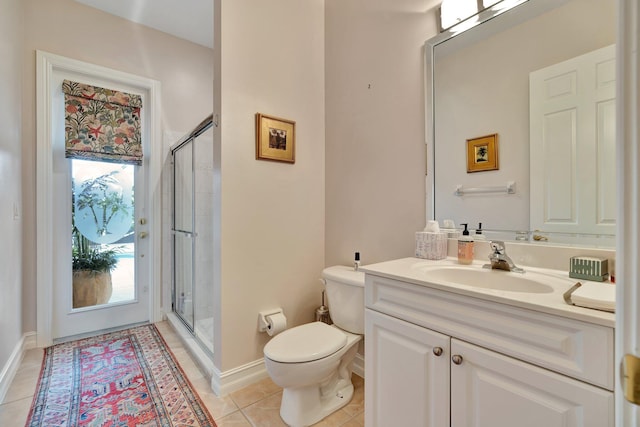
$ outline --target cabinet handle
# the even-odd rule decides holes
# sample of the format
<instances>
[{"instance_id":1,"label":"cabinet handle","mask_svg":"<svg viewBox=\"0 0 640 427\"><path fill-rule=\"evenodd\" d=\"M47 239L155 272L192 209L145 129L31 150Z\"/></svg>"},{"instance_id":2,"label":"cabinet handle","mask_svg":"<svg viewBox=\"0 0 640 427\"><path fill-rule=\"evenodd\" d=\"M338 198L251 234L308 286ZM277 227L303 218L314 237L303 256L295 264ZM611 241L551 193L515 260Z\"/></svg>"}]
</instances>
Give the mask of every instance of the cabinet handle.
<instances>
[{"instance_id":1,"label":"cabinet handle","mask_svg":"<svg viewBox=\"0 0 640 427\"><path fill-rule=\"evenodd\" d=\"M440 347L434 347L433 350L434 355L439 357L440 356L443 354L443 349Z\"/></svg>"},{"instance_id":2,"label":"cabinet handle","mask_svg":"<svg viewBox=\"0 0 640 427\"><path fill-rule=\"evenodd\" d=\"M452 358L451 357L453 363L457 365L461 365L463 361L463 357L460 355L453 355Z\"/></svg>"}]
</instances>

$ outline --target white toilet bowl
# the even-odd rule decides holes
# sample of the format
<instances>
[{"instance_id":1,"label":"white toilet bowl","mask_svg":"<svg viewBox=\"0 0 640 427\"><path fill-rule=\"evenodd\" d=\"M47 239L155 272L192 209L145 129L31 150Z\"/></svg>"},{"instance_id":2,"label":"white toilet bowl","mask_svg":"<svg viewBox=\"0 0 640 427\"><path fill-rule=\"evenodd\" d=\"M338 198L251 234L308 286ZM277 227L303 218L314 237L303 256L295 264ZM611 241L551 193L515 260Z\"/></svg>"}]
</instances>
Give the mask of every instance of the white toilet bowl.
<instances>
[{"instance_id":1,"label":"white toilet bowl","mask_svg":"<svg viewBox=\"0 0 640 427\"><path fill-rule=\"evenodd\" d=\"M266 368L274 383L283 388L283 394L280 415L289 426L300 427L314 424L333 412L346 405L352 398L354 389L351 380L352 366L361 336L347 332L321 322L314 322L287 330L273 338L264 348Z\"/></svg>"},{"instance_id":2,"label":"white toilet bowl","mask_svg":"<svg viewBox=\"0 0 640 427\"><path fill-rule=\"evenodd\" d=\"M264 351L266 368L274 383L283 388L283 394L280 415L284 422L293 427L310 426L347 404L353 396L353 386L351 379L353 363L364 329L364 273L355 270L351 267L337 266L324 269L323 274L331 317L336 324L330 326L321 322L310 323L289 329L272 338L265 346Z\"/></svg>"}]
</instances>

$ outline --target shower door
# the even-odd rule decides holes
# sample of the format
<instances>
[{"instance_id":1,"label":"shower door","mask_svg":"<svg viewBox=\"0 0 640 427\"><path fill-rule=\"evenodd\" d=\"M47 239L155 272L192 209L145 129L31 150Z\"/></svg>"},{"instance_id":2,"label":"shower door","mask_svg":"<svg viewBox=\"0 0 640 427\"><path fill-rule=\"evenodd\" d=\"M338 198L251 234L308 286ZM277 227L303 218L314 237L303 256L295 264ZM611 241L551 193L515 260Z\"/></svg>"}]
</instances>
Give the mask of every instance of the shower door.
<instances>
[{"instance_id":1,"label":"shower door","mask_svg":"<svg viewBox=\"0 0 640 427\"><path fill-rule=\"evenodd\" d=\"M173 175L174 179L173 206L173 278L174 285L173 300L173 309L182 319L192 332L194 328L194 316L193 303L194 291L193 287L194 281L194 251L195 247L194 216L194 182L193 159L193 140L176 149L173 153Z\"/></svg>"},{"instance_id":2,"label":"shower door","mask_svg":"<svg viewBox=\"0 0 640 427\"><path fill-rule=\"evenodd\" d=\"M197 339L202 348L213 353L213 222L213 130L210 122L205 121L193 132L172 148L173 164L173 310Z\"/></svg>"}]
</instances>

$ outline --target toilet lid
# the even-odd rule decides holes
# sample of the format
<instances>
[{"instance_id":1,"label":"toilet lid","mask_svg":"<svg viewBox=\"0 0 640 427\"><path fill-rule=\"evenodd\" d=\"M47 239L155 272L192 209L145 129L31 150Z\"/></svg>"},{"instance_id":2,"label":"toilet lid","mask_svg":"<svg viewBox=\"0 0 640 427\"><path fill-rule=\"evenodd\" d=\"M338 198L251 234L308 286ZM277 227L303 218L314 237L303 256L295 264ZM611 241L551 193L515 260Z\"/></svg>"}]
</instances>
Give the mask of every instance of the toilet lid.
<instances>
[{"instance_id":1,"label":"toilet lid","mask_svg":"<svg viewBox=\"0 0 640 427\"><path fill-rule=\"evenodd\" d=\"M313 361L323 358L336 352L346 345L347 339L346 335L338 329L321 322L314 322L289 329L277 335L268 342L264 348L264 353L266 357L274 361L284 363L296 363Z\"/></svg>"}]
</instances>

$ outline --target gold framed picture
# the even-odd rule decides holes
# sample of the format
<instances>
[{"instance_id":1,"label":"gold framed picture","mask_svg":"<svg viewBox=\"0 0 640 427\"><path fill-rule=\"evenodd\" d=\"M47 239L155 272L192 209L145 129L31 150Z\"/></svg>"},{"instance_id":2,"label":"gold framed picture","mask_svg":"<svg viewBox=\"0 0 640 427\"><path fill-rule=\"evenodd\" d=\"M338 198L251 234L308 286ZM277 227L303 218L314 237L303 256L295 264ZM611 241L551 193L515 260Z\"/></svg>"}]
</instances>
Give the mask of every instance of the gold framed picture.
<instances>
[{"instance_id":1,"label":"gold framed picture","mask_svg":"<svg viewBox=\"0 0 640 427\"><path fill-rule=\"evenodd\" d=\"M272 116L256 113L255 119L256 135L256 159L263 160L267 160L291 163L295 163L295 122L293 121Z\"/></svg>"},{"instance_id":2,"label":"gold framed picture","mask_svg":"<svg viewBox=\"0 0 640 427\"><path fill-rule=\"evenodd\" d=\"M498 134L493 134L467 140L467 173L495 170L499 170L498 155Z\"/></svg>"}]
</instances>

